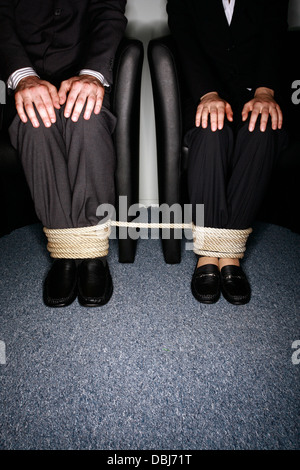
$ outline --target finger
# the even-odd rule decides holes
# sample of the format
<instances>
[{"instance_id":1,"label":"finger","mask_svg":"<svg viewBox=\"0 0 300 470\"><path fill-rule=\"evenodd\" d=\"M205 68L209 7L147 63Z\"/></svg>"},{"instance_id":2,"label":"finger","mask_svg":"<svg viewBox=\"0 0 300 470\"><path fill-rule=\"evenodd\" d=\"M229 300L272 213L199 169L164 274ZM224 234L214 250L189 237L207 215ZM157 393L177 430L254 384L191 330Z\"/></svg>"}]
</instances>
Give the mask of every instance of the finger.
<instances>
[{"instance_id":1,"label":"finger","mask_svg":"<svg viewBox=\"0 0 300 470\"><path fill-rule=\"evenodd\" d=\"M279 118L278 113L276 107L271 106L269 113L270 111L270 113L272 128L274 130L278 129L278 124Z\"/></svg>"},{"instance_id":2,"label":"finger","mask_svg":"<svg viewBox=\"0 0 300 470\"><path fill-rule=\"evenodd\" d=\"M103 95L101 92L101 94L97 96L96 103L94 108L94 112L95 114L99 114L101 110L104 96L104 92Z\"/></svg>"},{"instance_id":3,"label":"finger","mask_svg":"<svg viewBox=\"0 0 300 470\"><path fill-rule=\"evenodd\" d=\"M23 100L16 95L15 100L16 109L19 116L22 122L25 123L29 120L28 119L24 109L24 105Z\"/></svg>"},{"instance_id":4,"label":"finger","mask_svg":"<svg viewBox=\"0 0 300 470\"><path fill-rule=\"evenodd\" d=\"M56 116L55 111L52 100L51 96L48 91L48 93L44 93L41 97L43 101L44 109L45 107L49 120L50 118L51 123L55 123L56 121ZM44 112L44 110L41 106L41 113L38 108L39 113L41 116L42 118L42 115L46 118L46 116ZM48 127L48 126L49 125L45 126ZM43 121L44 123L44 118Z\"/></svg>"},{"instance_id":5,"label":"finger","mask_svg":"<svg viewBox=\"0 0 300 470\"><path fill-rule=\"evenodd\" d=\"M251 133L254 129L257 121L257 119L260 113L258 108L256 107L254 107L251 113L251 115L248 128Z\"/></svg>"},{"instance_id":6,"label":"finger","mask_svg":"<svg viewBox=\"0 0 300 470\"><path fill-rule=\"evenodd\" d=\"M217 115L218 121L217 121L218 123L218 130L221 130L223 128L224 124L225 113L225 109L221 107L222 108L218 108L218 117Z\"/></svg>"},{"instance_id":7,"label":"finger","mask_svg":"<svg viewBox=\"0 0 300 470\"><path fill-rule=\"evenodd\" d=\"M32 124L35 128L39 127L39 122L36 115L33 105L34 104L30 101L24 101L24 108L27 115Z\"/></svg>"},{"instance_id":8,"label":"finger","mask_svg":"<svg viewBox=\"0 0 300 470\"><path fill-rule=\"evenodd\" d=\"M226 103L225 110L226 116L229 121L233 121L233 112L230 104L228 103Z\"/></svg>"},{"instance_id":9,"label":"finger","mask_svg":"<svg viewBox=\"0 0 300 470\"><path fill-rule=\"evenodd\" d=\"M52 86L49 87L49 92L53 105L56 109L60 109L60 99L56 87Z\"/></svg>"},{"instance_id":10,"label":"finger","mask_svg":"<svg viewBox=\"0 0 300 470\"><path fill-rule=\"evenodd\" d=\"M210 117L211 129L212 131L216 131L217 130L218 122L218 111L216 107L212 106L210 109Z\"/></svg>"},{"instance_id":11,"label":"finger","mask_svg":"<svg viewBox=\"0 0 300 470\"><path fill-rule=\"evenodd\" d=\"M50 127L51 125L51 119L49 114L47 108L41 98L39 99L35 99L34 104L37 111L40 116L45 127ZM25 104L25 108L27 113L30 119L26 105ZM29 109L31 113L31 109L29 105ZM51 105L52 107L52 102Z\"/></svg>"},{"instance_id":12,"label":"finger","mask_svg":"<svg viewBox=\"0 0 300 470\"><path fill-rule=\"evenodd\" d=\"M85 110L83 118L87 120L90 119L92 113L95 108L96 104L96 95L94 94L92 94L87 97Z\"/></svg>"},{"instance_id":13,"label":"finger","mask_svg":"<svg viewBox=\"0 0 300 470\"><path fill-rule=\"evenodd\" d=\"M242 111L242 120L244 121L248 118L249 112L251 112L253 108L251 102L249 102L245 104Z\"/></svg>"},{"instance_id":14,"label":"finger","mask_svg":"<svg viewBox=\"0 0 300 470\"><path fill-rule=\"evenodd\" d=\"M78 94L75 102L74 103L72 114L71 118L73 122L77 122L85 104L86 104L87 96L85 93L82 93ZM66 107L67 107L69 100L69 96L67 102ZM72 98L71 96L72 100L71 102L73 102L73 96Z\"/></svg>"},{"instance_id":15,"label":"finger","mask_svg":"<svg viewBox=\"0 0 300 470\"><path fill-rule=\"evenodd\" d=\"M202 105L199 105L197 108L195 120L195 126L198 127L199 127L201 122L202 112L203 108Z\"/></svg>"},{"instance_id":16,"label":"finger","mask_svg":"<svg viewBox=\"0 0 300 470\"><path fill-rule=\"evenodd\" d=\"M278 128L281 129L283 124L283 114L280 107L277 105L276 107L278 115Z\"/></svg>"},{"instance_id":17,"label":"finger","mask_svg":"<svg viewBox=\"0 0 300 470\"><path fill-rule=\"evenodd\" d=\"M260 127L260 131L263 132L266 130L267 124L269 117L269 108L266 106L262 108L261 113Z\"/></svg>"},{"instance_id":18,"label":"finger","mask_svg":"<svg viewBox=\"0 0 300 470\"><path fill-rule=\"evenodd\" d=\"M78 97L79 93L77 86L75 90L73 87L72 87L67 97L67 98L65 106L64 115L66 118L70 117L76 101Z\"/></svg>"},{"instance_id":19,"label":"finger","mask_svg":"<svg viewBox=\"0 0 300 470\"><path fill-rule=\"evenodd\" d=\"M203 128L207 128L208 121L209 109L206 107L204 107L202 111L202 114L200 124Z\"/></svg>"},{"instance_id":20,"label":"finger","mask_svg":"<svg viewBox=\"0 0 300 470\"><path fill-rule=\"evenodd\" d=\"M67 96L67 94L69 91L70 90L72 81L71 80L67 80L62 82L60 88L58 92L59 101L60 105L62 105L66 102Z\"/></svg>"}]
</instances>

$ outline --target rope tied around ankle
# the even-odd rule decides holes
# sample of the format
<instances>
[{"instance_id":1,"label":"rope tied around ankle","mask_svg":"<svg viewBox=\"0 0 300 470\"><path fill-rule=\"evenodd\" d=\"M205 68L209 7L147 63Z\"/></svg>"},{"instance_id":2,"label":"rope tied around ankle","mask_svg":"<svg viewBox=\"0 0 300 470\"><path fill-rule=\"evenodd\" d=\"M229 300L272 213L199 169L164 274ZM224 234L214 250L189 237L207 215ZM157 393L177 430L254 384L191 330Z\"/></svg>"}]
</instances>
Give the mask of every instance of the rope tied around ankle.
<instances>
[{"instance_id":1,"label":"rope tied around ankle","mask_svg":"<svg viewBox=\"0 0 300 470\"><path fill-rule=\"evenodd\" d=\"M110 229L110 224L97 225L79 228L55 229L48 229L44 227L44 233L46 234L48 241L47 248L50 253L51 257L56 258L81 259L88 258L104 257L108 254Z\"/></svg>"},{"instance_id":2,"label":"rope tied around ankle","mask_svg":"<svg viewBox=\"0 0 300 470\"><path fill-rule=\"evenodd\" d=\"M194 251L198 255L222 258L242 258L246 249L246 243L249 235L252 231L251 228L243 230L214 228L197 226L193 224L140 223L115 221L110 220L105 223L87 227L78 228L56 229L49 229L44 227L44 232L48 240L47 248L52 258L63 258L78 259L102 257L108 255L109 245L109 238L111 231L111 226L125 227L162 228L176 229L181 228L187 228L193 231Z\"/></svg>"},{"instance_id":3,"label":"rope tied around ankle","mask_svg":"<svg viewBox=\"0 0 300 470\"><path fill-rule=\"evenodd\" d=\"M199 255L211 257L224 258L243 258L246 248L246 244L248 237L252 231L252 228L242 230L238 229L228 229L194 226L193 227L194 252Z\"/></svg>"}]
</instances>

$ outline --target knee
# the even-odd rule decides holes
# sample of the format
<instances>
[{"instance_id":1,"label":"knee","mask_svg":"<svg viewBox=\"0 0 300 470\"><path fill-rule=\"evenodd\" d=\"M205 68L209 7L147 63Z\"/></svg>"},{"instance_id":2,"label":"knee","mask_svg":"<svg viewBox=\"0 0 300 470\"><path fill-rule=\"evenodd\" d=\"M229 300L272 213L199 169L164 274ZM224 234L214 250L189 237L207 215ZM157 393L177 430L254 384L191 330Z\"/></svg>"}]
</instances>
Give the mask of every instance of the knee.
<instances>
[{"instance_id":1,"label":"knee","mask_svg":"<svg viewBox=\"0 0 300 470\"><path fill-rule=\"evenodd\" d=\"M38 118L39 124L37 128L33 126L30 120L25 123L19 120L17 132L19 145L24 145L29 144L38 145L42 142L48 142L56 131L56 123L52 123L50 127L46 127L40 117Z\"/></svg>"},{"instance_id":2,"label":"knee","mask_svg":"<svg viewBox=\"0 0 300 470\"><path fill-rule=\"evenodd\" d=\"M219 145L226 146L232 142L233 138L233 132L229 124L225 122L222 128L212 132L212 130L209 122L207 128L199 127L195 127L189 131L185 140L185 145L190 148L195 145L198 146L202 144L206 144L211 145L214 147Z\"/></svg>"},{"instance_id":3,"label":"knee","mask_svg":"<svg viewBox=\"0 0 300 470\"><path fill-rule=\"evenodd\" d=\"M271 118L268 119L265 130L261 130L261 120L260 116L259 116L255 124L253 131L249 131L249 120L246 121L241 128L241 130L243 133L248 135L249 137L262 142L270 139L275 138L276 134L281 131L277 130L273 130L272 127Z\"/></svg>"},{"instance_id":4,"label":"knee","mask_svg":"<svg viewBox=\"0 0 300 470\"><path fill-rule=\"evenodd\" d=\"M97 130L102 129L110 134L114 131L116 123L116 118L107 108L103 107L98 115L92 112L89 119L84 119L84 109L81 113L77 121L75 122L68 118L65 124L70 127L74 131L82 129L86 130L93 133L93 129Z\"/></svg>"},{"instance_id":5,"label":"knee","mask_svg":"<svg viewBox=\"0 0 300 470\"><path fill-rule=\"evenodd\" d=\"M56 117L56 121L47 127L43 121L43 120L36 107L34 105L35 117L38 122L38 126L34 127L31 121L27 116L27 122L25 123L21 120L17 113L15 117L15 121L12 125L18 128L18 132L21 132L23 135L28 136L46 135L51 134L58 124L59 120L59 110L54 109Z\"/></svg>"},{"instance_id":6,"label":"knee","mask_svg":"<svg viewBox=\"0 0 300 470\"><path fill-rule=\"evenodd\" d=\"M243 125L237 135L236 146L237 150L242 148L247 149L247 155L252 155L252 158L257 158L261 163L264 161L273 161L277 154L279 148L278 145L282 131L278 129L273 131L270 118L264 131L260 130L260 118L256 123L254 130L250 131L248 127L248 122Z\"/></svg>"}]
</instances>

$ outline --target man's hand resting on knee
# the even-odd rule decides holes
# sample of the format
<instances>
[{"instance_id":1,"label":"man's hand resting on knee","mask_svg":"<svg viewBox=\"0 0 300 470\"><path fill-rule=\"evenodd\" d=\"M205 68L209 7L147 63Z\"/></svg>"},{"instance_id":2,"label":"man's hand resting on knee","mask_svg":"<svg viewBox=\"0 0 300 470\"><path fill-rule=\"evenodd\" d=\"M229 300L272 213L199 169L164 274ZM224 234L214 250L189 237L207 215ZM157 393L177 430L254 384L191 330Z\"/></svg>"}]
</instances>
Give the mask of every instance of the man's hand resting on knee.
<instances>
[{"instance_id":1,"label":"man's hand resting on knee","mask_svg":"<svg viewBox=\"0 0 300 470\"><path fill-rule=\"evenodd\" d=\"M81 76L74 77L62 82L58 93L60 106L61 105L65 104L64 116L68 118L71 116L72 121L76 122L84 107L86 105L83 117L88 120L91 116L92 112L96 114L100 113L105 92L104 87L98 79L90 75L79 75Z\"/></svg>"},{"instance_id":2,"label":"man's hand resting on knee","mask_svg":"<svg viewBox=\"0 0 300 470\"><path fill-rule=\"evenodd\" d=\"M52 123L56 122L55 108L58 109L65 104L64 117L70 117L75 122L77 121L85 105L86 105L83 117L88 120L93 112L96 114L100 113L105 92L104 87L98 79L89 75L80 75L62 82L59 91L50 82L42 80L35 76L30 76L22 79L17 86L15 93L15 101L18 114L22 122L26 123L29 119L34 127L39 127L39 121L36 114L37 111L46 127L50 127Z\"/></svg>"},{"instance_id":3,"label":"man's hand resting on knee","mask_svg":"<svg viewBox=\"0 0 300 470\"><path fill-rule=\"evenodd\" d=\"M197 108L195 123L196 127L201 127L206 128L208 124L208 119L210 115L210 123L212 131L221 130L224 124L225 114L229 121L233 121L233 112L230 104L221 98L220 97L217 92L210 92L205 95L201 98L200 102Z\"/></svg>"},{"instance_id":4,"label":"man's hand resting on knee","mask_svg":"<svg viewBox=\"0 0 300 470\"><path fill-rule=\"evenodd\" d=\"M251 114L249 125L249 131L253 131L255 127L258 116L261 115L260 124L260 129L263 133L266 129L267 123L270 115L273 130L281 129L283 120L282 111L277 103L274 98L274 91L270 89L261 87L256 89L253 99L246 103L242 111L242 120L245 121L248 117L249 111Z\"/></svg>"},{"instance_id":5,"label":"man's hand resting on knee","mask_svg":"<svg viewBox=\"0 0 300 470\"><path fill-rule=\"evenodd\" d=\"M39 127L39 122L36 115L36 109L39 114L45 126L49 127L56 121L55 108L60 110L59 96L56 87L50 83L35 76L31 76L21 79L15 91L15 101L17 112L22 122L26 123L29 119L34 127Z\"/></svg>"}]
</instances>

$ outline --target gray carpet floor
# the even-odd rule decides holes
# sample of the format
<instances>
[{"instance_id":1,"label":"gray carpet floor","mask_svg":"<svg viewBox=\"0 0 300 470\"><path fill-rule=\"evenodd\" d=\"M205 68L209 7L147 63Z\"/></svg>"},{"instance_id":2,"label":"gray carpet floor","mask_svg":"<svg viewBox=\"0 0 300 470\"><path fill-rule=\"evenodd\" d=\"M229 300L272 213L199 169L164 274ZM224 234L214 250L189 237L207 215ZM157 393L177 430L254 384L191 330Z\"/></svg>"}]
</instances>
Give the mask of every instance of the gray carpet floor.
<instances>
[{"instance_id":1,"label":"gray carpet floor","mask_svg":"<svg viewBox=\"0 0 300 470\"><path fill-rule=\"evenodd\" d=\"M139 240L135 263L131 264L118 264L117 241L111 240L109 261L114 283L114 294L109 304L100 308L89 309L79 306L77 301L65 309L49 309L42 304L42 283L50 263L41 226L37 224L21 228L0 239L0 322L0 421L0 449L104 449L108 450L259 449L299 449L299 390L300 364L293 362L293 343L300 339L299 317L300 309L300 236L282 227L257 223L249 240L247 252L243 264L251 282L253 292L251 302L244 306L233 306L221 298L216 305L204 305L197 302L190 293L190 282L195 263L194 253L186 251L183 240L182 262L177 265L165 265L160 240Z\"/></svg>"}]
</instances>

